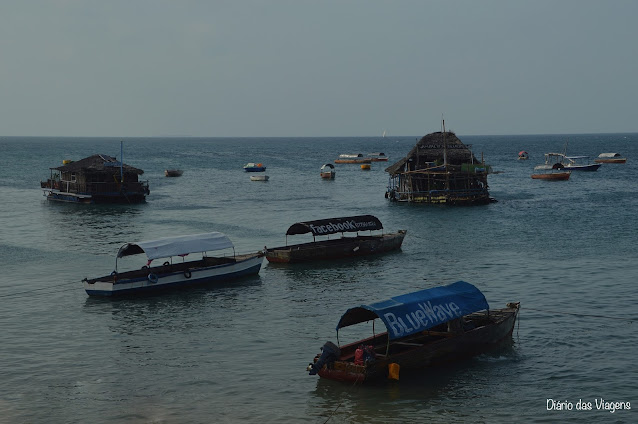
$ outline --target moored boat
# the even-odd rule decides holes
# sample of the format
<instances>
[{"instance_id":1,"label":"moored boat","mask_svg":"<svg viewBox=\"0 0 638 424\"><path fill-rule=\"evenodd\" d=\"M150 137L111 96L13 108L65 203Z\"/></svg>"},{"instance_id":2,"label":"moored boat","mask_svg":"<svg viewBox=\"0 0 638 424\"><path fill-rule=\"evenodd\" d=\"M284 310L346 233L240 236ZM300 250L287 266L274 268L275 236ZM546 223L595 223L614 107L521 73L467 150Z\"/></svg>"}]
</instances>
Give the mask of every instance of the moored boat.
<instances>
[{"instance_id":1,"label":"moored boat","mask_svg":"<svg viewBox=\"0 0 638 424\"><path fill-rule=\"evenodd\" d=\"M529 155L527 151L520 151L518 154L518 160L527 160L529 159Z\"/></svg>"},{"instance_id":2,"label":"moored boat","mask_svg":"<svg viewBox=\"0 0 638 424\"><path fill-rule=\"evenodd\" d=\"M373 153L369 153L368 156L373 162L387 161L389 160L388 156L384 155L386 154L382 152L377 152Z\"/></svg>"},{"instance_id":3,"label":"moored boat","mask_svg":"<svg viewBox=\"0 0 638 424\"><path fill-rule=\"evenodd\" d=\"M330 163L328 163L323 165L320 169L320 174L321 178L326 179L334 179L336 174L334 165Z\"/></svg>"},{"instance_id":4,"label":"moored boat","mask_svg":"<svg viewBox=\"0 0 638 424\"><path fill-rule=\"evenodd\" d=\"M406 230L400 230L395 233L360 235L359 231L379 231L384 228L379 219L371 215L361 215L358 216L334 218L294 223L286 232L286 246L271 248L266 248L266 257L269 262L280 263L294 263L360 256L387 252L400 249L404 238L406 234ZM314 241L300 244L288 245L287 240L288 235L297 235L311 233ZM341 232L341 238L316 240L316 236L327 236ZM345 232L354 232L357 236L344 236Z\"/></svg>"},{"instance_id":5,"label":"moored boat","mask_svg":"<svg viewBox=\"0 0 638 424\"><path fill-rule=\"evenodd\" d=\"M261 163L248 163L242 168L247 172L264 172L266 171L266 167Z\"/></svg>"},{"instance_id":6,"label":"moored boat","mask_svg":"<svg viewBox=\"0 0 638 424\"><path fill-rule=\"evenodd\" d=\"M183 173L183 171L179 169L166 169L165 172L165 176L168 177L178 177L182 175Z\"/></svg>"},{"instance_id":7,"label":"moored boat","mask_svg":"<svg viewBox=\"0 0 638 424\"><path fill-rule=\"evenodd\" d=\"M269 176L267 175L251 175L250 178L251 181L267 181L269 180Z\"/></svg>"},{"instance_id":8,"label":"moored boat","mask_svg":"<svg viewBox=\"0 0 638 424\"><path fill-rule=\"evenodd\" d=\"M363 164L360 165L360 166L362 170L369 170L371 169L371 165L367 163Z\"/></svg>"},{"instance_id":9,"label":"moored boat","mask_svg":"<svg viewBox=\"0 0 638 424\"><path fill-rule=\"evenodd\" d=\"M367 322L372 323L372 336L344 345L327 342L306 369L311 376L317 374L323 378L352 383L363 383L385 378L398 380L400 371L408 372L443 363L453 362L477 355L495 348L510 340L519 309L519 303L508 303L506 308L491 310L482 292L472 284L461 281L449 285L437 287L397 296L387 300L348 309L342 316L337 325L337 341L340 328ZM380 321L388 330L377 334L374 325Z\"/></svg>"},{"instance_id":10,"label":"moored boat","mask_svg":"<svg viewBox=\"0 0 638 424\"><path fill-rule=\"evenodd\" d=\"M559 181L563 181L568 180L571 174L571 171L566 171L564 166L560 163L556 163L552 165L548 164L539 165L534 168L535 172L531 176L532 179L553 180Z\"/></svg>"},{"instance_id":11,"label":"moored boat","mask_svg":"<svg viewBox=\"0 0 638 424\"><path fill-rule=\"evenodd\" d=\"M150 192L148 181L140 181L139 177L145 171L125 164L114 157L102 154L98 154L76 161L64 160L62 166L51 168L51 177L45 181L41 181L41 187L47 200L76 203L86 203L90 204L97 203L142 203Z\"/></svg>"},{"instance_id":12,"label":"moored boat","mask_svg":"<svg viewBox=\"0 0 638 424\"><path fill-rule=\"evenodd\" d=\"M364 157L363 154L341 154L334 162L338 164L360 164L371 163L372 159L368 157Z\"/></svg>"},{"instance_id":13,"label":"moored boat","mask_svg":"<svg viewBox=\"0 0 638 424\"><path fill-rule=\"evenodd\" d=\"M205 233L163 238L156 240L123 244L116 256L115 269L110 275L83 280L85 290L89 296L113 296L152 292L167 289L173 289L219 281L226 281L249 275L258 274L263 261L264 251L239 255L235 254L234 246L227 236L218 232ZM122 272L118 272L118 258L144 253L149 261L140 269ZM213 257L207 256L207 252L226 250L232 248L232 255ZM186 256L194 253L201 253L203 258L190 261L183 260ZM155 259L167 259L162 265L150 266ZM174 257L181 258L181 262L172 263Z\"/></svg>"},{"instance_id":14,"label":"moored boat","mask_svg":"<svg viewBox=\"0 0 638 424\"><path fill-rule=\"evenodd\" d=\"M623 157L618 153L601 153L595 160L596 163L615 163L622 164L626 163L627 159Z\"/></svg>"}]
</instances>

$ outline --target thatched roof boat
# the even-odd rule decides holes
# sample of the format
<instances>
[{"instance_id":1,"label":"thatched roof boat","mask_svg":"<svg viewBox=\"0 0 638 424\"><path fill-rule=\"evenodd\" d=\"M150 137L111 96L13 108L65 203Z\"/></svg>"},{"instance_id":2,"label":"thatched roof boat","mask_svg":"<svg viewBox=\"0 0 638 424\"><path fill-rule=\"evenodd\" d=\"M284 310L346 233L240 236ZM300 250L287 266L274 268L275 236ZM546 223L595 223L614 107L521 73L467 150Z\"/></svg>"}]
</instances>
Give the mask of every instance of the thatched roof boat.
<instances>
[{"instance_id":1,"label":"thatched roof boat","mask_svg":"<svg viewBox=\"0 0 638 424\"><path fill-rule=\"evenodd\" d=\"M469 145L464 144L453 132L444 131L429 134L421 138L406 156L386 169L390 176L390 183L386 196L390 200L407 202L428 203L463 204L482 204L491 202L488 191L487 176L490 167L475 157L472 152Z\"/></svg>"}]
</instances>

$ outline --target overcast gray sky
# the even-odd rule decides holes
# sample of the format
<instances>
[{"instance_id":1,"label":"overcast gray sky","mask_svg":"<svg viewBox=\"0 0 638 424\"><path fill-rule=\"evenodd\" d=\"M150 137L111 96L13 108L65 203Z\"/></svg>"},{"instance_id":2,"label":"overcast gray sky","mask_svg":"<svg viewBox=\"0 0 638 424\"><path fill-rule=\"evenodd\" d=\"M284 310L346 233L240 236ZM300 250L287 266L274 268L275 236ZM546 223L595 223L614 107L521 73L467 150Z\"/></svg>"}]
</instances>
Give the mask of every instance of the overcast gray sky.
<instances>
[{"instance_id":1,"label":"overcast gray sky","mask_svg":"<svg viewBox=\"0 0 638 424\"><path fill-rule=\"evenodd\" d=\"M421 135L439 130L442 114L448 127L464 135L626 132L638 132L638 0L431 1L425 0L190 0L5 0L0 3L0 135L49 136L130 136L379 136L385 130L391 135Z\"/></svg>"}]
</instances>

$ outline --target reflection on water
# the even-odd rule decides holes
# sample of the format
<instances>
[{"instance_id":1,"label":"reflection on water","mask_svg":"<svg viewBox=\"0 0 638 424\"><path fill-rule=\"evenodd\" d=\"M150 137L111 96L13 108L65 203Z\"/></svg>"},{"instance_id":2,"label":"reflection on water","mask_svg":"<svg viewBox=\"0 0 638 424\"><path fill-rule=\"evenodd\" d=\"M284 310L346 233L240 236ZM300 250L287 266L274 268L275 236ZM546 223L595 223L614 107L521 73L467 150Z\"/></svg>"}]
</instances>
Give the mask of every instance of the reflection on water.
<instances>
[{"instance_id":1,"label":"reflection on water","mask_svg":"<svg viewBox=\"0 0 638 424\"><path fill-rule=\"evenodd\" d=\"M80 205L46 201L43 208L43 217L49 225L46 226L48 239L54 243L67 246L75 250L85 251L89 240L91 244L92 254L107 254L114 255L114 246L118 247L125 242L138 239L141 235L138 230L139 221L143 216L148 205L143 204L131 205Z\"/></svg>"}]
</instances>

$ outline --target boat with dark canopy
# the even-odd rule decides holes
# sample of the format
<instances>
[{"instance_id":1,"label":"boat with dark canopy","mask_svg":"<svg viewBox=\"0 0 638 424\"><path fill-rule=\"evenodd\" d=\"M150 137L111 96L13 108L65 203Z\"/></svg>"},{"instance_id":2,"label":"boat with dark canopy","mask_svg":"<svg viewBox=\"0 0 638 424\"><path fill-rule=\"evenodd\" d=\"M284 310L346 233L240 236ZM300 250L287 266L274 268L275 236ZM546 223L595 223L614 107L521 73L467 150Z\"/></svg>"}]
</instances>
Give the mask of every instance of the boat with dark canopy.
<instances>
[{"instance_id":1,"label":"boat with dark canopy","mask_svg":"<svg viewBox=\"0 0 638 424\"><path fill-rule=\"evenodd\" d=\"M394 297L390 299L349 309L343 315L336 326L338 343L339 329L366 322L372 322L372 336L352 343L340 346L328 341L307 368L311 376L317 374L323 378L353 383L361 383L381 378L399 379L399 370L412 370L459 360L489 351L511 338L520 303L508 303L505 309L491 310L482 292L472 284L461 281L452 284L423 290ZM375 325L380 320L387 330L376 335Z\"/></svg>"},{"instance_id":2,"label":"boat with dark canopy","mask_svg":"<svg viewBox=\"0 0 638 424\"><path fill-rule=\"evenodd\" d=\"M400 230L395 233L360 235L360 231L379 231L383 229L383 224L373 215L360 215L358 216L334 218L294 223L286 232L286 246L273 248L266 248L266 257L269 262L282 263L293 263L367 255L392 251L400 249L404 238L406 234L406 230ZM300 244L288 245L288 235L294 235L311 233L314 241ZM341 233L341 237L316 241L317 236L328 236ZM345 236L344 233L353 233L357 236Z\"/></svg>"}]
</instances>

